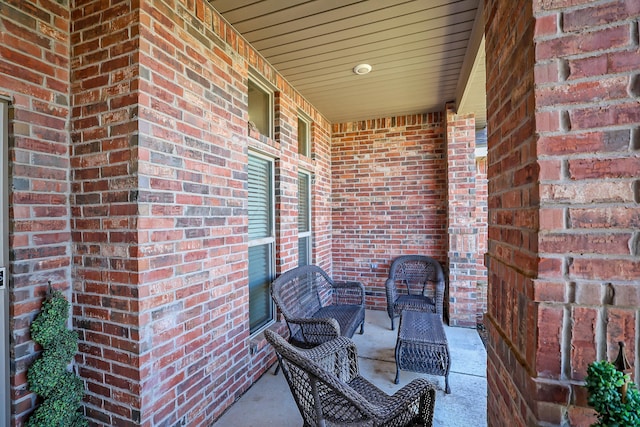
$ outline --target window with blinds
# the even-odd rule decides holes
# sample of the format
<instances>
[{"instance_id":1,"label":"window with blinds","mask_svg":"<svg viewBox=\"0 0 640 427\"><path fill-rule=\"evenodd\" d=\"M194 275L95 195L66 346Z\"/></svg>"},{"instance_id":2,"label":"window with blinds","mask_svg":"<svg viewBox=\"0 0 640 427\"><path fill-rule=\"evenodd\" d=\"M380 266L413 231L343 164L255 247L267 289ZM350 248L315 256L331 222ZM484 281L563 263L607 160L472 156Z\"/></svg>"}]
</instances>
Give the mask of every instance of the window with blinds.
<instances>
[{"instance_id":1,"label":"window with blinds","mask_svg":"<svg viewBox=\"0 0 640 427\"><path fill-rule=\"evenodd\" d=\"M298 175L298 266L309 265L311 262L311 179L310 174L301 171Z\"/></svg>"},{"instance_id":2,"label":"window with blinds","mask_svg":"<svg viewBox=\"0 0 640 427\"><path fill-rule=\"evenodd\" d=\"M248 178L249 260L249 300L250 334L257 332L270 323L274 317L274 309L269 290L270 283L273 279L275 259L274 252L275 239L274 224L274 186L273 161L269 159L255 155L249 153Z\"/></svg>"}]
</instances>

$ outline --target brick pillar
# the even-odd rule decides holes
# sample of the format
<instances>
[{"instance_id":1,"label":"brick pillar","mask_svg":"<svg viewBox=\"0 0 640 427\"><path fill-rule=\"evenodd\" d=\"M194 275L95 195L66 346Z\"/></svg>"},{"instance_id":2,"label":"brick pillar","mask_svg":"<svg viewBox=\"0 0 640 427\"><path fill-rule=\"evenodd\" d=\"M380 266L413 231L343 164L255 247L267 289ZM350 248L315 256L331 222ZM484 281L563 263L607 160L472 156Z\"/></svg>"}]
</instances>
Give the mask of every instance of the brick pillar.
<instances>
[{"instance_id":1,"label":"brick pillar","mask_svg":"<svg viewBox=\"0 0 640 427\"><path fill-rule=\"evenodd\" d=\"M448 249L449 271L448 300L449 324L457 326L476 327L476 302L477 282L476 269L478 226L476 215L476 174L475 151L475 117L471 115L458 116L447 106L446 117L448 200Z\"/></svg>"},{"instance_id":2,"label":"brick pillar","mask_svg":"<svg viewBox=\"0 0 640 427\"><path fill-rule=\"evenodd\" d=\"M487 221L488 211L487 200L488 196L487 187L487 162L486 153L478 154L478 150L476 147L476 203L475 210L477 230L476 272L477 280L476 309L476 318L478 323L484 323L483 317L487 310L487 269L485 265L485 255L487 252Z\"/></svg>"},{"instance_id":3,"label":"brick pillar","mask_svg":"<svg viewBox=\"0 0 640 427\"><path fill-rule=\"evenodd\" d=\"M85 19L75 21L72 27L72 116L71 175L73 186L70 198L72 209L73 257L76 274L74 278L74 325L80 335L78 362L79 372L86 382L86 416L97 425L135 425L142 420L142 354L145 350L143 325L149 321L150 315L141 316L138 255L136 250L139 237L137 176L138 166L137 150L138 84L137 43L131 42L132 35L137 33L139 23L135 7L120 5L114 6L103 5L90 10L83 10ZM80 15L79 10L74 10L72 16ZM162 269L157 269L154 274L162 274ZM111 33L112 26L120 29Z\"/></svg>"},{"instance_id":4,"label":"brick pillar","mask_svg":"<svg viewBox=\"0 0 640 427\"><path fill-rule=\"evenodd\" d=\"M545 2L526 0L507 2L492 0L485 3L487 53L487 102L489 113L489 280L488 417L490 425L588 425L594 422L593 410L588 407L583 382L589 362L615 357L617 340L625 340L628 356L637 376L638 322L640 262L638 230L640 214L638 191L640 111L638 107L640 88L637 21L640 14L638 1L582 2L577 6L567 6L568 2Z\"/></svg>"}]
</instances>

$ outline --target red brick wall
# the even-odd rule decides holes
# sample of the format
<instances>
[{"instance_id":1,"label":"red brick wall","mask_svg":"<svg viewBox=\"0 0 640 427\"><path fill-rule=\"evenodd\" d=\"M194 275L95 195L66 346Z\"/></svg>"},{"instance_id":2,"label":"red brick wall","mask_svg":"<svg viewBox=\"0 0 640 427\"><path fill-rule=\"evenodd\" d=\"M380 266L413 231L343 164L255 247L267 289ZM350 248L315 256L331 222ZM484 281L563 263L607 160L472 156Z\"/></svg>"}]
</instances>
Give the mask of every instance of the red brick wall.
<instances>
[{"instance_id":1,"label":"red brick wall","mask_svg":"<svg viewBox=\"0 0 640 427\"><path fill-rule=\"evenodd\" d=\"M136 347L114 349L109 374L89 380L97 383L88 407L95 420L107 424L127 421L144 425L164 423L206 424L215 418L257 379L274 360L269 347L258 337L250 340L248 327L246 169L248 148L254 148L276 159L277 246L276 257L278 272L298 264L295 252L297 245L297 108L301 108L315 121L314 147L319 148L315 163L309 161L307 166L327 183L328 157L321 154L329 142L327 124L290 86L222 21L206 2L176 4L173 11L162 2L143 3L139 23L134 20L132 31L140 31L139 79L134 72L131 87L139 89L137 98L132 96L136 110L122 116L125 129L138 132L128 140L132 149L136 211L127 211L128 219L118 222L119 227L136 229L128 251L116 251L108 269L131 271L131 275L114 271L115 277L108 282L111 290L116 280L131 280L136 285L120 306L109 306L102 328L132 337ZM276 133L273 140L247 133L247 78L250 65L276 88ZM108 343L122 343L111 338L95 344L103 355L110 350ZM130 359L134 368L126 371L118 363ZM328 198L317 197L318 207L328 203ZM112 245L103 242L100 251L111 251ZM113 81L121 72L108 69ZM127 412L122 400L136 410ZM133 320L138 328L129 327L127 321ZM125 283L117 289L131 289ZM107 157L108 145L101 154ZM326 236L327 229L316 231ZM126 313L124 320L115 314ZM87 276L81 279L87 287Z\"/></svg>"},{"instance_id":2,"label":"red brick wall","mask_svg":"<svg viewBox=\"0 0 640 427\"><path fill-rule=\"evenodd\" d=\"M74 327L80 334L80 354L77 358L80 375L86 379L86 415L94 421L105 425L140 421L142 411L142 382L144 358L141 343L148 340L145 326L150 320L139 300L146 293L139 285L146 267L138 261L138 242L147 240L146 236L138 233L138 200L144 200L146 195L138 190L137 182L139 139L137 129L139 87L137 55L140 29L137 20L137 10L126 2L114 6L90 8L84 5L72 11L72 81L71 94L72 114L71 175L73 190L70 200L72 208L73 257L75 269L74 284ZM165 270L154 264L155 275L167 274Z\"/></svg>"},{"instance_id":3,"label":"red brick wall","mask_svg":"<svg viewBox=\"0 0 640 427\"><path fill-rule=\"evenodd\" d=\"M82 5L72 11L52 3L47 11L27 2L2 5L0 94L14 97L11 121L11 202L12 360L12 419L20 426L37 402L26 388L25 370L37 354L27 332L30 322L38 310L49 280L55 288L68 289L73 283L73 326L82 336L76 365L86 382L86 412L94 425L208 424L254 382L275 359L263 339L248 337L246 153L250 147L274 155L279 173L278 262L280 270L296 265L297 169L300 165L314 174L315 261L330 270L330 129L327 122L202 1L176 4L173 11L163 2L144 2L139 10L127 3ZM247 136L247 73L250 65L276 88L277 132L274 141ZM313 159L299 158L295 140L298 108L313 119Z\"/></svg>"},{"instance_id":4,"label":"red brick wall","mask_svg":"<svg viewBox=\"0 0 640 427\"><path fill-rule=\"evenodd\" d=\"M39 310L49 282L56 289L69 290L71 282L71 236L69 230L70 214L68 196L71 190L69 179L69 68L69 11L66 6L55 4L46 7L36 1L2 2L0 11L0 94L11 99L9 115L9 227L10 263L7 267L11 297L9 313L11 372L10 370L11 424L22 425L35 405L36 396L28 391L25 372L36 357L38 349L30 339L29 328L31 322ZM65 291L66 298L71 298L71 292Z\"/></svg>"},{"instance_id":5,"label":"red brick wall","mask_svg":"<svg viewBox=\"0 0 640 427\"><path fill-rule=\"evenodd\" d=\"M391 260L402 254L426 254L438 259L446 269L447 243L446 235L447 207L446 160L443 116L440 112L421 115L406 116L339 124L334 124L332 137L333 273L339 279L359 280L366 286L367 304L370 308L386 309L384 286Z\"/></svg>"},{"instance_id":6,"label":"red brick wall","mask_svg":"<svg viewBox=\"0 0 640 427\"><path fill-rule=\"evenodd\" d=\"M484 323L484 314L486 313L488 304L487 296L488 292L487 275L488 273L485 264L485 255L488 249L487 244L488 211L487 202L488 195L487 176L487 160L486 156L476 156L476 181L475 192L476 190L475 212L477 235L476 272L477 281L476 302L476 319L477 323Z\"/></svg>"},{"instance_id":7,"label":"red brick wall","mask_svg":"<svg viewBox=\"0 0 640 427\"><path fill-rule=\"evenodd\" d=\"M314 171L312 197L312 229L313 259L314 263L331 272L333 267L332 258L332 232L327 230L332 230L332 198L331 187L332 179L331 156L331 127L312 124L312 160L310 164L305 158L301 159L300 166Z\"/></svg>"},{"instance_id":8,"label":"red brick wall","mask_svg":"<svg viewBox=\"0 0 640 427\"><path fill-rule=\"evenodd\" d=\"M448 303L449 324L453 326L475 327L477 323L477 296L478 277L476 272L478 251L478 225L476 195L475 128L475 118L473 114L465 115L457 115L447 107L446 116L447 158L447 213L447 229L449 270Z\"/></svg>"},{"instance_id":9,"label":"red brick wall","mask_svg":"<svg viewBox=\"0 0 640 427\"><path fill-rule=\"evenodd\" d=\"M562 321L558 343L556 331L548 325L540 325L536 373L550 382L559 378L572 382L567 385L576 396L585 396L578 384L585 378L587 365L596 359L614 359L617 354L617 341L625 340L628 359L635 369L634 377L638 379L638 321L640 262L637 230L640 223L638 180L640 168L639 138L640 110L638 102L640 95L638 36L639 1L584 2L575 6L534 3L536 56L535 66L537 151L540 170L540 270L535 285L535 299L544 303L544 314ZM566 417L573 425L592 421L582 398L571 402L543 398L543 404L557 412L567 409ZM550 358L543 343L552 345L558 356Z\"/></svg>"},{"instance_id":10,"label":"red brick wall","mask_svg":"<svg viewBox=\"0 0 640 427\"><path fill-rule=\"evenodd\" d=\"M487 83L488 139L488 229L489 277L487 326L490 333L490 344L488 348L488 417L490 425L528 426L533 418L535 391L529 373L535 367L538 332L536 307L530 297L537 268L538 189L535 138L533 76L534 51L533 38L534 25L530 0L508 2L490 1L485 3Z\"/></svg>"},{"instance_id":11,"label":"red brick wall","mask_svg":"<svg viewBox=\"0 0 640 427\"><path fill-rule=\"evenodd\" d=\"M489 117L489 248L490 252L489 301L491 344L488 351L489 421L496 425L588 425L595 421L592 410L587 407L585 391L581 384L590 361L615 357L617 341L624 340L637 377L638 327L638 278L640 274L636 232L640 210L637 193L638 149L638 71L639 64L637 22L640 12L638 1L582 2L522 2L512 5L491 1L486 6L487 74ZM512 30L504 36L505 27Z\"/></svg>"}]
</instances>

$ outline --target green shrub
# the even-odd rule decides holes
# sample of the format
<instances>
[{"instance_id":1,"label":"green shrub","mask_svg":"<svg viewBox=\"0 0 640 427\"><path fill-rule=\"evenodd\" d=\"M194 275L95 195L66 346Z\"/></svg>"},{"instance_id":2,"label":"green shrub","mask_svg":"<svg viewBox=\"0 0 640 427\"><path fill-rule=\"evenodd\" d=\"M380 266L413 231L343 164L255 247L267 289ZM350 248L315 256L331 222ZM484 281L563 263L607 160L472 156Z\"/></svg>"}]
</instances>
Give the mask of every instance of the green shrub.
<instances>
[{"instance_id":1,"label":"green shrub","mask_svg":"<svg viewBox=\"0 0 640 427\"><path fill-rule=\"evenodd\" d=\"M593 425L600 427L615 427L640 426L640 393L634 383L630 381L629 375L621 373L613 364L607 361L598 361L590 364L587 371L586 386L588 393L588 404L598 412L598 423ZM624 399L623 387L626 383L626 395Z\"/></svg>"},{"instance_id":2,"label":"green shrub","mask_svg":"<svg viewBox=\"0 0 640 427\"><path fill-rule=\"evenodd\" d=\"M43 347L42 355L28 368L27 377L30 390L42 397L43 401L26 422L28 427L77 427L88 426L87 422L79 411L84 393L83 381L67 369L78 349L78 339L77 332L66 329L66 323L69 313L69 304L60 291L55 291L48 295L42 306L42 310L34 320L30 329L32 339Z\"/></svg>"}]
</instances>

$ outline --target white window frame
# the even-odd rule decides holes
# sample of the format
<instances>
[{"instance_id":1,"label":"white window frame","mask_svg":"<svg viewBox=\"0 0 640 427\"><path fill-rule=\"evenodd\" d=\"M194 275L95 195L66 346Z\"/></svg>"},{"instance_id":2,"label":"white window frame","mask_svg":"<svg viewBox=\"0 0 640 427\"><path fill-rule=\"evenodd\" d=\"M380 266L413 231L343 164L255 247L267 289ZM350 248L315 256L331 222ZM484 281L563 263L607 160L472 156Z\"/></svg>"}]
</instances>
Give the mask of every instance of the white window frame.
<instances>
[{"instance_id":1,"label":"white window frame","mask_svg":"<svg viewBox=\"0 0 640 427\"><path fill-rule=\"evenodd\" d=\"M307 157L311 157L311 132L312 120L305 114L299 111L298 114L298 127L300 121L304 122L306 126L306 131L304 132L305 142L305 149L301 153L300 147L301 143L300 138L300 131L298 130L297 138L298 140L298 154Z\"/></svg>"},{"instance_id":2,"label":"white window frame","mask_svg":"<svg viewBox=\"0 0 640 427\"><path fill-rule=\"evenodd\" d=\"M307 216L307 224L309 225L309 229L305 231L301 231L298 227L298 246L300 243L300 239L307 238L307 242L306 245L308 262L313 264L312 241L312 232L313 228L312 223L312 181L313 177L311 173L307 171L303 170L299 170L299 175L307 175L307 187L306 192L308 209ZM298 199L299 201L302 195L298 193Z\"/></svg>"},{"instance_id":3,"label":"white window frame","mask_svg":"<svg viewBox=\"0 0 640 427\"><path fill-rule=\"evenodd\" d=\"M274 89L267 84L256 72L250 70L247 89L248 90L249 84L256 86L259 90L263 92L267 95L268 99L268 123L268 131L266 134L259 130L261 134L273 140L274 134L274 117L275 113L274 100ZM247 93L247 112L249 112L249 102L248 91ZM250 116L249 118L250 122L251 120Z\"/></svg>"},{"instance_id":4,"label":"white window frame","mask_svg":"<svg viewBox=\"0 0 640 427\"><path fill-rule=\"evenodd\" d=\"M271 280L275 279L275 242L276 244L275 234L275 161L272 157L264 155L254 150L249 150L249 156L257 157L270 163L270 180L269 184L270 190L270 219L271 217L269 236L261 238L253 239L248 239L248 248L267 245L269 254L269 263L266 267ZM275 322L276 310L275 306L269 294L267 296L271 304L271 318L266 323L250 333L250 338L259 334L265 329Z\"/></svg>"}]
</instances>

